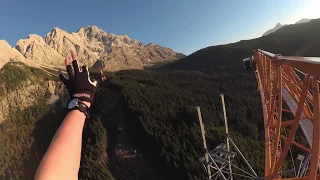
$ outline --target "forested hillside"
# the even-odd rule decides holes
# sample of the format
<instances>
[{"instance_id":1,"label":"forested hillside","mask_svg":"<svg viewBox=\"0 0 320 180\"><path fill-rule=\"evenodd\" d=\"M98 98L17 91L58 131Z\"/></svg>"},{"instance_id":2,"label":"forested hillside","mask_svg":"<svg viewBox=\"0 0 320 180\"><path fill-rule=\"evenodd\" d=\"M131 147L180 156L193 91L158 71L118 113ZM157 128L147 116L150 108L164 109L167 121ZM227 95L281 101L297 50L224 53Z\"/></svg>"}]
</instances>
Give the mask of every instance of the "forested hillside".
<instances>
[{"instance_id":1,"label":"forested hillside","mask_svg":"<svg viewBox=\"0 0 320 180\"><path fill-rule=\"evenodd\" d=\"M226 72L218 74L207 74L199 72L175 71L171 72L167 71L146 71L132 70L118 72L115 77L111 77L110 84L104 88L112 89L116 89L122 92L125 111L126 121L129 125L129 130L137 147L143 152L162 174L166 175L165 179L199 179L204 178L204 173L201 165L198 160L203 153L202 149L200 128L196 112L195 106L201 106L204 122L206 126L208 144L211 149L219 144L224 142L223 129L222 108L221 101L219 94L224 93L226 97L226 104L228 112L228 116L231 133L235 140L259 174L262 175L264 162L263 158L263 129L262 114L259 98L254 82L254 77L252 72L243 72L236 74ZM241 161L236 161L242 166Z\"/></svg>"},{"instance_id":2,"label":"forested hillside","mask_svg":"<svg viewBox=\"0 0 320 180\"><path fill-rule=\"evenodd\" d=\"M24 176L27 177L32 173L28 167L36 166L34 154L34 139L32 135L37 118L38 117L45 114L48 110L46 105L49 98L49 94L45 86L41 88L40 84L46 85L46 81L50 79L50 77L40 70L38 69L28 67L21 63L7 63L1 70L0 74L1 96L1 100L8 99L12 99L5 102L6 104L1 104L2 114L4 114L5 106L10 105L8 116L0 125L1 131L0 141L1 145L0 154L0 178L17 179L23 179ZM26 97L23 99L15 99L15 96L19 96L19 91L24 91ZM38 90L28 95L28 88L34 86ZM29 106L25 105L27 97L29 101L33 100L33 105ZM12 101L18 101L18 104L13 103ZM14 95L9 95L14 91Z\"/></svg>"}]
</instances>

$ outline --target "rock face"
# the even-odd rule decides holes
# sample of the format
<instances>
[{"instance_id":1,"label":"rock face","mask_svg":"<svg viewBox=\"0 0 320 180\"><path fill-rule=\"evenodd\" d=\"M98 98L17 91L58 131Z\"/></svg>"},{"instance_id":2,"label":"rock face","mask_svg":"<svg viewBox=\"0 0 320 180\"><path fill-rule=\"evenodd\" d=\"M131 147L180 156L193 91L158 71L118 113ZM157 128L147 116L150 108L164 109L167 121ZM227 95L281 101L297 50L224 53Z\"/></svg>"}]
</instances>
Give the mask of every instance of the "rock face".
<instances>
[{"instance_id":1,"label":"rock face","mask_svg":"<svg viewBox=\"0 0 320 180\"><path fill-rule=\"evenodd\" d=\"M0 68L6 63L11 60L14 61L25 61L25 59L16 49L11 47L5 40L0 40Z\"/></svg>"},{"instance_id":2,"label":"rock face","mask_svg":"<svg viewBox=\"0 0 320 180\"><path fill-rule=\"evenodd\" d=\"M65 105L68 98L65 87L62 82L58 81L50 80L45 72L39 69L30 67L23 63L15 62L8 62L4 67L0 69L0 123L7 119L11 118L15 119L16 112L21 111L34 105L39 102L49 104L54 104L58 100Z\"/></svg>"},{"instance_id":3,"label":"rock face","mask_svg":"<svg viewBox=\"0 0 320 180\"><path fill-rule=\"evenodd\" d=\"M63 64L64 62L64 58L57 52L48 45L45 42L43 38L38 35L32 34L26 39L22 39L17 42L17 44L15 48L27 59L33 61L37 63L46 64Z\"/></svg>"},{"instance_id":4,"label":"rock face","mask_svg":"<svg viewBox=\"0 0 320 180\"><path fill-rule=\"evenodd\" d=\"M0 97L0 123L4 121L8 118L10 113L18 109L23 110L31 106L40 98L44 97L45 95L49 95L48 104L52 104L56 102L62 96L61 102L65 103L67 99L64 95L66 94L65 89L62 83L58 82L50 81L43 81L40 83L34 83L34 81L27 80L21 84L17 89L13 90L9 90L5 88L1 88L2 91Z\"/></svg>"},{"instance_id":5,"label":"rock face","mask_svg":"<svg viewBox=\"0 0 320 180\"><path fill-rule=\"evenodd\" d=\"M95 42L90 46L86 40L86 39L81 37L79 34L75 33L70 34L65 31L58 28L54 28L53 30L44 37L44 41L53 49L57 52L63 57L70 57L71 52L75 52L78 54L79 60L87 65L92 65L99 57L97 52L95 52L99 50L102 48L99 49L99 44ZM87 60L84 63L83 60Z\"/></svg>"},{"instance_id":6,"label":"rock face","mask_svg":"<svg viewBox=\"0 0 320 180\"><path fill-rule=\"evenodd\" d=\"M15 48L26 58L37 63L55 65L62 65L64 57L70 57L71 52L76 52L81 63L89 66L89 67L93 66L97 67L103 64L107 70L114 71L125 69L139 69L158 61L164 61L178 59L184 56L183 54L177 53L168 48L152 44L145 45L136 40L130 38L126 35L117 35L105 32L96 26L81 27L78 31L71 34L59 28L55 28L43 38L37 35L30 35L27 39L19 40Z\"/></svg>"}]
</instances>

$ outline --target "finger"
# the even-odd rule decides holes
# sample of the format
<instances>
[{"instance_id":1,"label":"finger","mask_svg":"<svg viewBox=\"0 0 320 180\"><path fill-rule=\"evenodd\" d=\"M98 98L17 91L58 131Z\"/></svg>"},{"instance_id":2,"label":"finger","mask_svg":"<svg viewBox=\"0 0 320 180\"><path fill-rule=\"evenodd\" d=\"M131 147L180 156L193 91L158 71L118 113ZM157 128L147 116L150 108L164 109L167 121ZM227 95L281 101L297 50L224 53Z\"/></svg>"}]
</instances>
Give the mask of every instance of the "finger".
<instances>
[{"instance_id":1,"label":"finger","mask_svg":"<svg viewBox=\"0 0 320 180\"><path fill-rule=\"evenodd\" d=\"M68 58L65 58L65 66L71 65L70 64L70 62Z\"/></svg>"},{"instance_id":2,"label":"finger","mask_svg":"<svg viewBox=\"0 0 320 180\"><path fill-rule=\"evenodd\" d=\"M69 65L66 67L69 78L72 78L73 76L73 74L71 65Z\"/></svg>"},{"instance_id":3,"label":"finger","mask_svg":"<svg viewBox=\"0 0 320 180\"><path fill-rule=\"evenodd\" d=\"M65 59L66 69L69 76L69 78L73 77L72 67L71 66L68 58Z\"/></svg>"},{"instance_id":4,"label":"finger","mask_svg":"<svg viewBox=\"0 0 320 180\"><path fill-rule=\"evenodd\" d=\"M59 74L59 77L62 82L66 85L67 81L67 79L63 74Z\"/></svg>"},{"instance_id":5,"label":"finger","mask_svg":"<svg viewBox=\"0 0 320 180\"><path fill-rule=\"evenodd\" d=\"M97 81L95 80L91 81L90 77L89 79L88 77L89 82L94 86L97 86Z\"/></svg>"},{"instance_id":6,"label":"finger","mask_svg":"<svg viewBox=\"0 0 320 180\"><path fill-rule=\"evenodd\" d=\"M76 53L72 53L72 58L73 60L77 60L78 58Z\"/></svg>"},{"instance_id":7,"label":"finger","mask_svg":"<svg viewBox=\"0 0 320 180\"><path fill-rule=\"evenodd\" d=\"M82 72L88 73L88 70L86 66L82 66Z\"/></svg>"},{"instance_id":8,"label":"finger","mask_svg":"<svg viewBox=\"0 0 320 180\"><path fill-rule=\"evenodd\" d=\"M74 71L75 71L75 75L76 75L80 72L78 62L77 60L73 60L72 62Z\"/></svg>"},{"instance_id":9,"label":"finger","mask_svg":"<svg viewBox=\"0 0 320 180\"><path fill-rule=\"evenodd\" d=\"M59 69L59 77L64 84L66 84L67 80L67 79L63 74L60 68Z\"/></svg>"},{"instance_id":10,"label":"finger","mask_svg":"<svg viewBox=\"0 0 320 180\"><path fill-rule=\"evenodd\" d=\"M97 81L95 80L91 81L88 69L86 66L82 66L82 71L87 73L88 77L88 78L89 84L90 82L93 86L97 86Z\"/></svg>"},{"instance_id":11,"label":"finger","mask_svg":"<svg viewBox=\"0 0 320 180\"><path fill-rule=\"evenodd\" d=\"M72 57L73 61L72 62L75 73L76 76L80 71L77 59L78 59L77 55L74 53L72 53Z\"/></svg>"}]
</instances>

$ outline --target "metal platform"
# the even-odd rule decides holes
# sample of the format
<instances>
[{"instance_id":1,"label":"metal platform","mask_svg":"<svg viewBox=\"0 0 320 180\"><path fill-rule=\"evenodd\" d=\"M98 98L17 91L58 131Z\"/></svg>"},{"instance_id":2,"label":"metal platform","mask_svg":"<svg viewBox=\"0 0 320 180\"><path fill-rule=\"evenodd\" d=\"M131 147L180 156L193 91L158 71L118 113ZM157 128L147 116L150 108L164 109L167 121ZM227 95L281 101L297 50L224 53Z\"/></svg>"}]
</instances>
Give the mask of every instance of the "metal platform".
<instances>
[{"instance_id":1,"label":"metal platform","mask_svg":"<svg viewBox=\"0 0 320 180\"><path fill-rule=\"evenodd\" d=\"M229 151L225 149L218 147L220 148L216 148L214 151L218 152L221 156L222 155L232 158L234 158L236 154L235 152Z\"/></svg>"},{"instance_id":2,"label":"metal platform","mask_svg":"<svg viewBox=\"0 0 320 180\"><path fill-rule=\"evenodd\" d=\"M304 113L302 113L300 122L299 123L300 126L307 141L310 148L312 148L313 130L313 124L311 120L305 117ZM288 91L286 88L282 88L283 96L283 97L288 105L293 114L296 114L297 106L297 102Z\"/></svg>"}]
</instances>

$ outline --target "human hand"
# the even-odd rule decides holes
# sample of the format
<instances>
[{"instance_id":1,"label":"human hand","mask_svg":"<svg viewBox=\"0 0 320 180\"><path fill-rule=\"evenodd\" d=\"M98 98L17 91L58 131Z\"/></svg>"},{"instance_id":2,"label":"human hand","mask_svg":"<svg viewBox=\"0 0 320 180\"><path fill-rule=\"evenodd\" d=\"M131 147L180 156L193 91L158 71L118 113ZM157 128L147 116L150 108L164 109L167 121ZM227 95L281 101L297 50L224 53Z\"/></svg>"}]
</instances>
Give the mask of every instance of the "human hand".
<instances>
[{"instance_id":1,"label":"human hand","mask_svg":"<svg viewBox=\"0 0 320 180\"><path fill-rule=\"evenodd\" d=\"M82 66L82 70L80 70L77 59L77 55L74 53L72 53L72 57L73 61L72 60L73 69L72 68L71 66L68 58L65 59L65 62L66 68L69 78L65 77L60 70L59 75L59 77L66 87L68 91L68 93L70 97L69 102L74 99L77 98L85 103L90 107L90 106L93 101L97 85L97 81L91 81L90 78L88 69L86 66ZM74 69L74 74L72 73Z\"/></svg>"}]
</instances>

